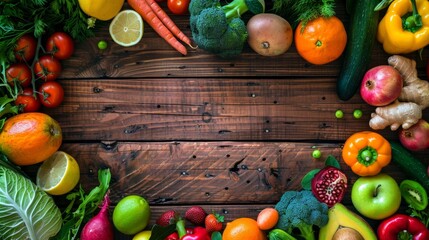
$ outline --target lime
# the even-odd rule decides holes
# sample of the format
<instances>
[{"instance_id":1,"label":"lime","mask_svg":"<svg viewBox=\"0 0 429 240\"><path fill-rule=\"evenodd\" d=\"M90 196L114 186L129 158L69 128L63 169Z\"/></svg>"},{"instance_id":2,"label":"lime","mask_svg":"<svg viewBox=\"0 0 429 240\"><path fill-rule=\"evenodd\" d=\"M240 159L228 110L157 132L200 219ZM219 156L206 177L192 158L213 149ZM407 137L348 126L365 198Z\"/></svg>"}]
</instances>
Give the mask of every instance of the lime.
<instances>
[{"instance_id":1,"label":"lime","mask_svg":"<svg viewBox=\"0 0 429 240\"><path fill-rule=\"evenodd\" d=\"M147 230L143 231L135 235L132 240L149 240L151 235L151 231L150 230Z\"/></svg>"},{"instance_id":2,"label":"lime","mask_svg":"<svg viewBox=\"0 0 429 240\"><path fill-rule=\"evenodd\" d=\"M143 35L143 25L144 25L142 17L136 11L132 10L123 10L117 14L110 24L109 29L110 36L112 37L113 41L120 45L125 47L132 46L138 43L141 39Z\"/></svg>"},{"instance_id":3,"label":"lime","mask_svg":"<svg viewBox=\"0 0 429 240\"><path fill-rule=\"evenodd\" d=\"M115 207L113 213L113 223L117 230L124 234L133 235L143 230L147 225L150 219L151 212L149 204L146 199L140 196L136 195L130 195L121 199Z\"/></svg>"},{"instance_id":4,"label":"lime","mask_svg":"<svg viewBox=\"0 0 429 240\"><path fill-rule=\"evenodd\" d=\"M80 171L79 166L77 162L73 157L66 153L62 151L57 151L50 157L42 163L38 170L36 180L36 184L43 190L48 193L52 195L61 195L69 192L78 184L80 177Z\"/></svg>"}]
</instances>

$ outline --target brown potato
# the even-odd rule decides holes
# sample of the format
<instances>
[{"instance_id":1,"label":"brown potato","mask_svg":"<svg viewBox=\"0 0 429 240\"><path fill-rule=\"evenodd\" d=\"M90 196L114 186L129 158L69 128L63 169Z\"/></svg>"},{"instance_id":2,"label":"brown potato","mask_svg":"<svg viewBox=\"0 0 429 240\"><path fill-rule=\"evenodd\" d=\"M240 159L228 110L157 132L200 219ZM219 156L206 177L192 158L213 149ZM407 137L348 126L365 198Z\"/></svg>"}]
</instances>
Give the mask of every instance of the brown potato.
<instances>
[{"instance_id":1,"label":"brown potato","mask_svg":"<svg viewBox=\"0 0 429 240\"><path fill-rule=\"evenodd\" d=\"M288 21L281 17L275 14L269 13L261 13L263 14L258 14L249 19L247 24L248 38L248 43L251 48L257 53L264 56L277 56L285 53L290 47L292 43L293 39L293 31L291 26Z\"/></svg>"}]
</instances>

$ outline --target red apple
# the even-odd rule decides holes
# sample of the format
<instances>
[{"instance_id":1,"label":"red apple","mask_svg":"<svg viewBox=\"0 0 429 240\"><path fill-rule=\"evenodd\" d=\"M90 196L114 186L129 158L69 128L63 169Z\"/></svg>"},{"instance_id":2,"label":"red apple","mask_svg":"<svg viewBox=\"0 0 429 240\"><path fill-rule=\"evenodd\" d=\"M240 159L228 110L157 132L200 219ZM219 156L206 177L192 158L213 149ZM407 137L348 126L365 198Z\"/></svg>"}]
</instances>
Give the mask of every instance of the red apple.
<instances>
[{"instance_id":1,"label":"red apple","mask_svg":"<svg viewBox=\"0 0 429 240\"><path fill-rule=\"evenodd\" d=\"M401 129L399 133L399 139L402 145L409 150L414 151L419 151L424 150L429 148L429 123L422 119L421 119L415 124L407 129Z\"/></svg>"},{"instance_id":2,"label":"red apple","mask_svg":"<svg viewBox=\"0 0 429 240\"><path fill-rule=\"evenodd\" d=\"M394 68L388 65L381 65L370 69L366 72L363 78L360 89L360 94L363 100L367 103L372 106L383 106L387 105L391 103L398 98L401 92L403 84L403 80L401 74Z\"/></svg>"}]
</instances>

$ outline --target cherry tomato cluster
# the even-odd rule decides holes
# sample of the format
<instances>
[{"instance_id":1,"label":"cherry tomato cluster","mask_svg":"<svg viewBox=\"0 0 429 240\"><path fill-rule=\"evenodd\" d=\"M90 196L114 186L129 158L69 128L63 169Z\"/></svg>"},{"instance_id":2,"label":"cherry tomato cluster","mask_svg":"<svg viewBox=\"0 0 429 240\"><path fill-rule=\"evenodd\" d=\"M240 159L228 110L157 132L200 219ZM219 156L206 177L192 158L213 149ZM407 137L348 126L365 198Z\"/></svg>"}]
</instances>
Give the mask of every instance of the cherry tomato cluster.
<instances>
[{"instance_id":1,"label":"cherry tomato cluster","mask_svg":"<svg viewBox=\"0 0 429 240\"><path fill-rule=\"evenodd\" d=\"M70 58L74 51L74 41L66 32L55 32L47 38L43 49L40 45L41 40L36 39L33 35L27 34L18 39L14 52L16 62L12 63L6 70L6 77L8 82L11 87L20 87L19 95L16 97L15 104L22 106L22 112L33 112L38 111L43 106L49 108L54 108L59 106L62 102L64 98L64 90L60 83L56 80L62 71L61 61Z\"/></svg>"}]
</instances>

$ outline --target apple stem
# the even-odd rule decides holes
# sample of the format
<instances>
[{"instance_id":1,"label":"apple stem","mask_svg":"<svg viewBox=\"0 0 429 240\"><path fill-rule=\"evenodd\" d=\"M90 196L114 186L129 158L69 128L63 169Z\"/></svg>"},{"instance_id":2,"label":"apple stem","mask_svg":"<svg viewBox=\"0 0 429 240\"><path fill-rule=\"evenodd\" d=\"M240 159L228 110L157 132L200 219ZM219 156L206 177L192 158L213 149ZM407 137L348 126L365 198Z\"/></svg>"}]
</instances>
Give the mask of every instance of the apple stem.
<instances>
[{"instance_id":1,"label":"apple stem","mask_svg":"<svg viewBox=\"0 0 429 240\"><path fill-rule=\"evenodd\" d=\"M380 186L381 187L380 183L379 186L378 184L374 191L373 196L373 197L377 197L379 190Z\"/></svg>"}]
</instances>

